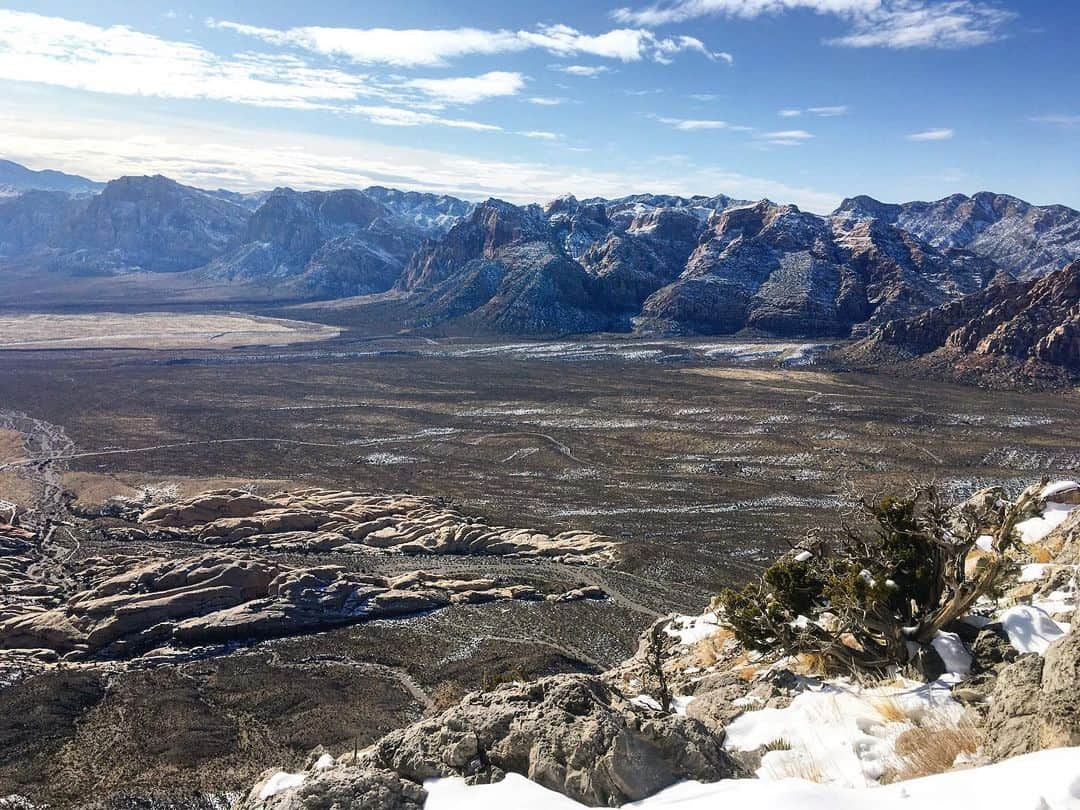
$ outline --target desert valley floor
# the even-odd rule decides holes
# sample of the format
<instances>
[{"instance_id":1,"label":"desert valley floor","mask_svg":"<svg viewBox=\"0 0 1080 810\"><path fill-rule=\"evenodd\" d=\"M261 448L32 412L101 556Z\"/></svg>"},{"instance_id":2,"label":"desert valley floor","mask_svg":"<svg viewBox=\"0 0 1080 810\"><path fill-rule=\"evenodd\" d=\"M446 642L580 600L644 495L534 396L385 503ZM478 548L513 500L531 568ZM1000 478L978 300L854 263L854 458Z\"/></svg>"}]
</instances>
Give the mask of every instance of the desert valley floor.
<instances>
[{"instance_id":1,"label":"desert valley floor","mask_svg":"<svg viewBox=\"0 0 1080 810\"><path fill-rule=\"evenodd\" d=\"M320 561L383 573L423 568L450 574L510 574L545 587L602 586L610 598L562 605L510 602L470 605L252 645L227 656L197 658L171 666L72 671L36 681L46 693L0 690L0 782L26 790L39 781L98 792L172 785L179 779L209 792L235 790L270 765L303 758L314 745L362 745L493 677L606 668L625 657L654 616L675 609L696 613L721 586L740 583L814 526L838 527L857 498L916 480L934 479L952 500L995 482L1017 487L1042 474L1065 474L1080 467L1080 401L1073 395L1008 394L877 376L829 373L807 362L816 347L763 341L598 339L534 342L368 336L304 326L303 342L210 348L215 325L199 322L202 338L111 344L106 327L91 348L23 348L0 351L0 498L30 503L49 485L58 484L85 508L148 485L175 487L184 495L229 485L268 494L284 488L313 487L436 496L500 524L545 530L586 529L615 538L624 550L615 568L605 570L533 560L324 554ZM126 551L102 539L63 543L57 552L69 559ZM50 698L49 688L64 699L31 729L13 719ZM192 550L146 541L164 557ZM38 339L50 340L47 325L38 324Z\"/></svg>"}]
</instances>

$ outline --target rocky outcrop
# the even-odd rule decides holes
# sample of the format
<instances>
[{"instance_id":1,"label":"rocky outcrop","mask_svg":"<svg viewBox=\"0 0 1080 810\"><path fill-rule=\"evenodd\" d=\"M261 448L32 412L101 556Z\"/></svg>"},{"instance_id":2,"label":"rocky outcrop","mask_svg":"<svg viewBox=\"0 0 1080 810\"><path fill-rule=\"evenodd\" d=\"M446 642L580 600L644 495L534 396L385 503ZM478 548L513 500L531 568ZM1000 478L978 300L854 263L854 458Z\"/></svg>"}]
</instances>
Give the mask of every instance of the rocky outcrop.
<instances>
[{"instance_id":1,"label":"rocky outcrop","mask_svg":"<svg viewBox=\"0 0 1080 810\"><path fill-rule=\"evenodd\" d=\"M636 322L639 330L702 334L728 334L747 329L782 335L847 336L854 327L921 310L983 287L995 273L990 263L959 251L944 253L890 225L838 217L828 219L800 211L797 207L763 202L730 208L715 216L677 281L656 291L645 303Z\"/></svg>"},{"instance_id":2,"label":"rocky outcrop","mask_svg":"<svg viewBox=\"0 0 1080 810\"><path fill-rule=\"evenodd\" d=\"M240 490L219 490L149 509L139 517L137 528L116 530L136 538L140 532L165 531L206 544L285 551L352 551L376 549L406 554L454 554L544 558L566 562L604 563L614 559L615 541L589 532L567 531L551 535L530 530L493 526L453 509L438 499L408 495L366 495L349 492L312 489L286 492L267 497L255 496Z\"/></svg>"},{"instance_id":3,"label":"rocky outcrop","mask_svg":"<svg viewBox=\"0 0 1080 810\"><path fill-rule=\"evenodd\" d=\"M992 696L986 724L989 753L992 759L999 760L1048 748L1080 745L1080 633L1074 629L1049 646L1044 656L1029 653L1000 671ZM1080 610L1076 610L1072 628L1079 628Z\"/></svg>"},{"instance_id":4,"label":"rocky outcrop","mask_svg":"<svg viewBox=\"0 0 1080 810\"><path fill-rule=\"evenodd\" d=\"M15 256L36 250L47 244L51 236L66 222L87 206L89 201L85 198L73 197L66 193L57 191L38 191L34 190L8 197L0 196L0 256Z\"/></svg>"},{"instance_id":5,"label":"rocky outcrop","mask_svg":"<svg viewBox=\"0 0 1080 810\"><path fill-rule=\"evenodd\" d=\"M274 190L248 219L236 247L210 264L206 271L208 278L285 285L305 295L319 297L343 297L384 291L394 284L406 262L419 243L423 233L418 227L400 218L376 199L359 190L297 192L286 187Z\"/></svg>"},{"instance_id":6,"label":"rocky outcrop","mask_svg":"<svg viewBox=\"0 0 1080 810\"><path fill-rule=\"evenodd\" d=\"M335 810L422 810L428 794L421 785L403 778L392 772L372 767L342 769L338 768L317 768L313 766L307 773L289 774L273 771L266 774L239 806L239 810L247 808L264 808L268 810L311 810L315 808L325 808ZM299 785L291 789L279 787L301 780Z\"/></svg>"},{"instance_id":7,"label":"rocky outcrop","mask_svg":"<svg viewBox=\"0 0 1080 810\"><path fill-rule=\"evenodd\" d=\"M473 693L445 713L391 733L360 754L355 763L348 754L322 772L299 776L300 786L277 793L270 801L259 801L274 775L270 774L253 789L243 808L296 808L327 805L331 794L343 801L371 802L384 793L386 804L341 804L345 807L407 807L391 773L418 785L428 778L459 776L471 783L494 782L514 772L589 806L616 806L646 797L676 782L690 779L707 782L742 775L741 769L723 749L723 735L710 734L695 720L639 708L597 676L561 675L521 684L507 684L492 692Z\"/></svg>"},{"instance_id":8,"label":"rocky outcrop","mask_svg":"<svg viewBox=\"0 0 1080 810\"><path fill-rule=\"evenodd\" d=\"M387 577L350 572L339 566L296 567L254 554L228 551L175 559L148 561L77 592L56 608L38 611L29 610L0 622L0 649L47 649L76 658L91 655L125 657L168 645L194 646L284 636L373 620L413 614L458 603L472 604L507 599L564 601L602 595L597 591L545 594L531 586L488 578L448 578L420 571Z\"/></svg>"},{"instance_id":9,"label":"rocky outcrop","mask_svg":"<svg viewBox=\"0 0 1080 810\"><path fill-rule=\"evenodd\" d=\"M1080 257L1080 212L1061 205L1037 206L1008 195L981 192L969 197L958 193L934 202L912 202L894 205L886 204L865 196L844 200L835 213L846 216L868 218L895 225L939 249L963 249L990 260L1020 278L1035 278L1051 272Z\"/></svg>"},{"instance_id":10,"label":"rocky outcrop","mask_svg":"<svg viewBox=\"0 0 1080 810\"><path fill-rule=\"evenodd\" d=\"M172 272L200 267L221 253L240 231L249 215L244 208L195 188L185 186L159 175L150 177L125 177L112 181L82 209L58 227L50 238L51 245L60 251L53 262L58 269L84 269L88 272L131 268Z\"/></svg>"},{"instance_id":11,"label":"rocky outcrop","mask_svg":"<svg viewBox=\"0 0 1080 810\"><path fill-rule=\"evenodd\" d=\"M1002 278L982 291L910 318L887 323L860 342L841 350L835 358L843 364L859 368L879 368L883 365L910 373L936 375L1003 386L1061 384L1080 378L1080 261L1035 281L1023 282Z\"/></svg>"}]
</instances>

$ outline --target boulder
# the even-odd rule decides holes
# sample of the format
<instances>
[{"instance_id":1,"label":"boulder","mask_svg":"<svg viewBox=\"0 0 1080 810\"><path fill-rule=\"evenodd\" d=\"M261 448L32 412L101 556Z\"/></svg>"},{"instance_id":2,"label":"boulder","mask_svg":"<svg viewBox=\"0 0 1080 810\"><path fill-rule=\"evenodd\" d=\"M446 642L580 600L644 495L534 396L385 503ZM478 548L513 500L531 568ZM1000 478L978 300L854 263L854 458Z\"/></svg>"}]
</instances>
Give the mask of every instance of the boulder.
<instances>
[{"instance_id":1,"label":"boulder","mask_svg":"<svg viewBox=\"0 0 1080 810\"><path fill-rule=\"evenodd\" d=\"M373 767L330 768L319 771L313 768L306 772L294 775L268 770L236 810L366 810L422 810L428 794L421 785L402 778L393 772ZM279 787L303 779L298 786L291 789Z\"/></svg>"},{"instance_id":2,"label":"boulder","mask_svg":"<svg viewBox=\"0 0 1080 810\"><path fill-rule=\"evenodd\" d=\"M373 761L417 782L434 777L462 776L473 782L499 781L506 772L515 772L589 806L614 806L641 799L679 781L690 779L708 782L739 775L740 769L722 747L722 734L710 734L700 722L690 718L658 714L638 709L624 696L597 676L559 675L528 683L507 684L494 691L473 693L444 713L388 735L373 746L369 754Z\"/></svg>"},{"instance_id":3,"label":"boulder","mask_svg":"<svg viewBox=\"0 0 1080 810\"><path fill-rule=\"evenodd\" d=\"M1050 748L1080 745L1080 631L1074 630L1051 644L1043 657L1033 654L1024 655L1002 669L996 682L987 719L987 749L992 759L996 760ZM1080 609L1073 621L1080 619Z\"/></svg>"}]
</instances>

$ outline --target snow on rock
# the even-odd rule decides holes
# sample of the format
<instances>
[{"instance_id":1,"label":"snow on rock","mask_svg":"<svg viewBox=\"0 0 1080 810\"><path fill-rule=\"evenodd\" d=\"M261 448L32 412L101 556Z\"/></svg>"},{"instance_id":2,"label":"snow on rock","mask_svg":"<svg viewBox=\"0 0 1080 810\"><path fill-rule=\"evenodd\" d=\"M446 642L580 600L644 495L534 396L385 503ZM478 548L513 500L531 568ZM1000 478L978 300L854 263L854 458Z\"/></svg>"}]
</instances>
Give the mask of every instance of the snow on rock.
<instances>
[{"instance_id":1,"label":"snow on rock","mask_svg":"<svg viewBox=\"0 0 1080 810\"><path fill-rule=\"evenodd\" d=\"M325 753L320 756L314 765L314 770L318 771L325 770L331 767L335 764L335 759L331 754Z\"/></svg>"},{"instance_id":2,"label":"snow on rock","mask_svg":"<svg viewBox=\"0 0 1080 810\"><path fill-rule=\"evenodd\" d=\"M1039 563L1032 563L1030 564L1025 564L1021 566L1021 572L1018 581L1021 583L1037 581L1044 578L1046 576L1048 565Z\"/></svg>"},{"instance_id":3,"label":"snow on rock","mask_svg":"<svg viewBox=\"0 0 1080 810\"><path fill-rule=\"evenodd\" d=\"M642 694L630 699L630 703L636 706L656 711L662 711L663 709L658 700L647 694Z\"/></svg>"},{"instance_id":4,"label":"snow on rock","mask_svg":"<svg viewBox=\"0 0 1080 810\"><path fill-rule=\"evenodd\" d=\"M1019 532L1023 543L1030 544L1040 541L1061 524L1075 507L1075 505L1047 502L1042 515L1030 518L1016 524L1016 528Z\"/></svg>"},{"instance_id":5,"label":"snow on rock","mask_svg":"<svg viewBox=\"0 0 1080 810\"><path fill-rule=\"evenodd\" d=\"M1047 484L1041 492L1041 496L1046 500L1053 501L1055 495L1074 490L1080 489L1080 485L1076 481L1068 480L1062 480Z\"/></svg>"},{"instance_id":6,"label":"snow on rock","mask_svg":"<svg viewBox=\"0 0 1080 810\"><path fill-rule=\"evenodd\" d=\"M1006 610L1000 617L1001 623L1006 632L1013 647L1021 653L1033 652L1043 655L1050 644L1067 632L1061 625L1053 620L1047 612L1038 607L1030 605L1021 605Z\"/></svg>"},{"instance_id":7,"label":"snow on rock","mask_svg":"<svg viewBox=\"0 0 1080 810\"><path fill-rule=\"evenodd\" d=\"M1022 756L989 766L961 770L869 789L852 789L795 779L774 780L734 779L709 784L681 782L644 800L622 806L631 810L720 810L727 807L736 810L944 810L967 807L979 810L1077 810L1080 806L1080 748L1058 748ZM425 810L581 810L584 806L517 774L509 774L501 783L467 786L461 778L435 779L424 783L429 795Z\"/></svg>"},{"instance_id":8,"label":"snow on rock","mask_svg":"<svg viewBox=\"0 0 1080 810\"><path fill-rule=\"evenodd\" d=\"M707 612L697 616L690 616L684 615L674 617L664 628L665 633L670 637L677 638L680 644L685 646L694 644L714 634L719 628L718 618L715 613Z\"/></svg>"},{"instance_id":9,"label":"snow on rock","mask_svg":"<svg viewBox=\"0 0 1080 810\"><path fill-rule=\"evenodd\" d=\"M972 656L957 634L939 631L936 637L931 641L931 645L941 658L946 668L946 673L942 678L942 682L955 683L965 679L971 672Z\"/></svg>"},{"instance_id":10,"label":"snow on rock","mask_svg":"<svg viewBox=\"0 0 1080 810\"><path fill-rule=\"evenodd\" d=\"M274 796L286 790L298 787L305 781L305 774L301 773L291 773L279 771L267 779L263 784L258 794L259 800L264 800Z\"/></svg>"},{"instance_id":11,"label":"snow on rock","mask_svg":"<svg viewBox=\"0 0 1080 810\"><path fill-rule=\"evenodd\" d=\"M903 680L901 687L861 688L845 680L828 681L817 690L799 694L785 709L766 708L742 714L726 727L725 746L729 750L751 751L782 740L791 750L766 752L757 775L764 779L779 779L803 774L812 769L822 782L845 787L862 787L875 782L895 760L894 745L898 736L928 718L945 725L958 723L964 711L951 697L944 683L929 684ZM897 711L904 716L902 720L892 719Z\"/></svg>"}]
</instances>

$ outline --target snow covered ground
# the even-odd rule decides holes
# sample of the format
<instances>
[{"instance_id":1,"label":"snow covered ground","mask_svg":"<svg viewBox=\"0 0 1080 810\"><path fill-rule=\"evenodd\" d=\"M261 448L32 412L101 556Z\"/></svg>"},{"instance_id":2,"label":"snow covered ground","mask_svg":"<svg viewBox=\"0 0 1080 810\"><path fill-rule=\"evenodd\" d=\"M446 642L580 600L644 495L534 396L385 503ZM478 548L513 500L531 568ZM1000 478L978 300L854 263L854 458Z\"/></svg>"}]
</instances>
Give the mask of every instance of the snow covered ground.
<instances>
[{"instance_id":1,"label":"snow covered ground","mask_svg":"<svg viewBox=\"0 0 1080 810\"><path fill-rule=\"evenodd\" d=\"M963 708L952 699L946 685L904 681L875 688L863 688L842 679L835 679L797 696L788 707L781 709L767 708L745 712L727 726L725 744L728 750L753 751L764 746L779 745L780 749L764 753L757 775L760 779L774 780L811 774L816 781L848 788L859 788L875 784L890 767L898 769L903 765L895 753L896 740L904 733L926 724L942 728L954 728L962 721Z\"/></svg>"},{"instance_id":2,"label":"snow covered ground","mask_svg":"<svg viewBox=\"0 0 1080 810\"><path fill-rule=\"evenodd\" d=\"M1080 747L1048 750L1012 759L990 766L956 771L881 787L854 789L819 784L799 779L773 781L757 779L727 780L711 784L682 782L642 801L623 806L637 810L660 810L667 807L682 810L897 810L950 810L967 807L976 810L1080 810ZM516 774L510 774L501 782L489 785L467 786L461 778L429 780L425 785L430 795L425 810L579 810L583 805Z\"/></svg>"}]
</instances>

